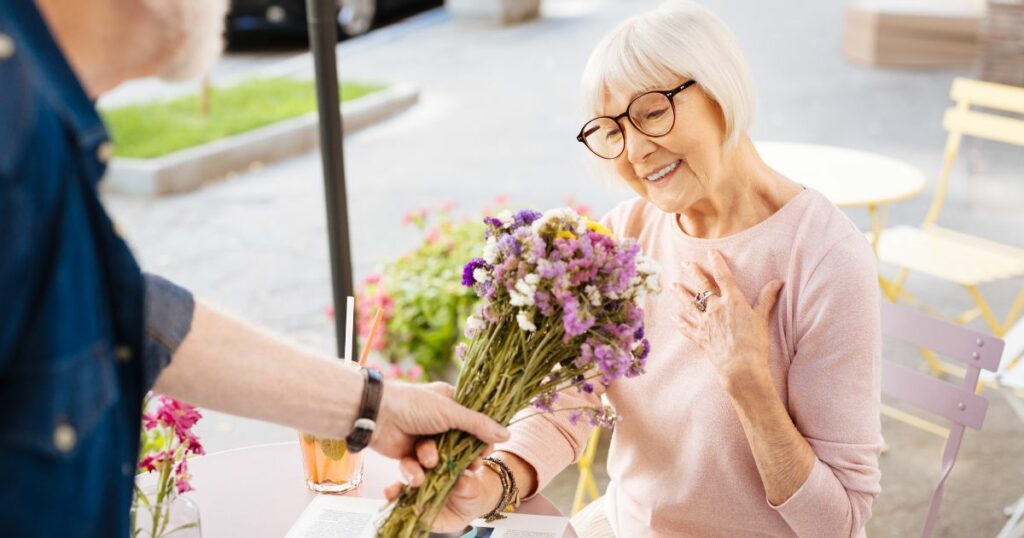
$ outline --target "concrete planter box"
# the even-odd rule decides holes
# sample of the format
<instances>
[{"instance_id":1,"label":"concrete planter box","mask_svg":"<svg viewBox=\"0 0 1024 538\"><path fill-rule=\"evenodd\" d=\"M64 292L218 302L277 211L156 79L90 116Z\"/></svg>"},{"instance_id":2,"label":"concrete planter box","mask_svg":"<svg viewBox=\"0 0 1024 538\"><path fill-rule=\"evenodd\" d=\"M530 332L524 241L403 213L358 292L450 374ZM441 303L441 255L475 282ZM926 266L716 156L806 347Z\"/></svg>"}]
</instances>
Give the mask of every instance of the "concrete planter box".
<instances>
[{"instance_id":1,"label":"concrete planter box","mask_svg":"<svg viewBox=\"0 0 1024 538\"><path fill-rule=\"evenodd\" d=\"M153 159L113 158L101 185L104 190L137 195L154 196L191 191L209 182L223 178L229 174L248 170L253 163L269 163L308 152L318 146L318 114L314 112ZM350 133L379 122L415 104L418 99L418 90L408 85L397 85L345 103L342 107L343 132Z\"/></svg>"},{"instance_id":2,"label":"concrete planter box","mask_svg":"<svg viewBox=\"0 0 1024 538\"><path fill-rule=\"evenodd\" d=\"M469 20L505 24L513 24L528 21L539 17L540 9L540 0L445 0L446 9L457 19Z\"/></svg>"}]
</instances>

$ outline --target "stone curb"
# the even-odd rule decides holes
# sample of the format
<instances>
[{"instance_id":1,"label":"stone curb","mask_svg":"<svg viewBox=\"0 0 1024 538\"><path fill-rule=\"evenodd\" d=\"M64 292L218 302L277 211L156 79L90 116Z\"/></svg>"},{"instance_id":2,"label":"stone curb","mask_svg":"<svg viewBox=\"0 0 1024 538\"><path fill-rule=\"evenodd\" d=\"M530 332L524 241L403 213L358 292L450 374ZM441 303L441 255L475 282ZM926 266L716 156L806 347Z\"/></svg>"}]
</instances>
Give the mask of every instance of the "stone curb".
<instances>
[{"instance_id":1,"label":"stone curb","mask_svg":"<svg viewBox=\"0 0 1024 538\"><path fill-rule=\"evenodd\" d=\"M316 111L302 116L281 121L267 126L153 159L113 158L101 185L106 191L145 196L157 196L194 190L205 184L248 169L254 162L269 163L307 152L318 146L318 117ZM399 84L343 104L341 108L344 133L350 133L377 123L413 105L418 101L419 91L411 85Z\"/></svg>"}]
</instances>

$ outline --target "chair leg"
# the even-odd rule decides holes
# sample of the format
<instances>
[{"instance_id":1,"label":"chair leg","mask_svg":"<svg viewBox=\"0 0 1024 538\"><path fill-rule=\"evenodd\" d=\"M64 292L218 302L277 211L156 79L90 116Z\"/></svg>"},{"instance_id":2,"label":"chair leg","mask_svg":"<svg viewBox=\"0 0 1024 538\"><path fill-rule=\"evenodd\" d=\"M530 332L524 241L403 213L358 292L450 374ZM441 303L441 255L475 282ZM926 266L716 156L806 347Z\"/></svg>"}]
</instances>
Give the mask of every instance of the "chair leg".
<instances>
[{"instance_id":1,"label":"chair leg","mask_svg":"<svg viewBox=\"0 0 1024 538\"><path fill-rule=\"evenodd\" d=\"M974 301L981 313L982 317L986 322L996 337L1002 337L1006 329L997 318L989 305L976 286L972 285L963 286Z\"/></svg>"},{"instance_id":2,"label":"chair leg","mask_svg":"<svg viewBox=\"0 0 1024 538\"><path fill-rule=\"evenodd\" d=\"M1019 538L1024 537L1024 524L1019 524L1024 516L1024 495L1016 503L1007 507L1005 511L1009 519L996 538Z\"/></svg>"},{"instance_id":3,"label":"chair leg","mask_svg":"<svg viewBox=\"0 0 1024 538\"><path fill-rule=\"evenodd\" d=\"M574 515L584 508L589 502L598 498L599 494L593 474L592 468L600 439L601 430L598 426L593 431L590 437L586 448L577 465L580 475L577 483L571 515ZM586 499L589 494L590 500Z\"/></svg>"}]
</instances>

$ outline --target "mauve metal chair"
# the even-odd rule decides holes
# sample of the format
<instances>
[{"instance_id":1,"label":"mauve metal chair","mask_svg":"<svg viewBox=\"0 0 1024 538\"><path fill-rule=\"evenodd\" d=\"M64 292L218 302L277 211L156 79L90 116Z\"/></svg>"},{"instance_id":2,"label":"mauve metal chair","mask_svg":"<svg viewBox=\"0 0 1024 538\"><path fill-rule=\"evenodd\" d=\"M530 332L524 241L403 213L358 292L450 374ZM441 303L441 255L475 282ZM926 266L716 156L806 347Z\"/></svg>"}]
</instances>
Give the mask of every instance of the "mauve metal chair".
<instances>
[{"instance_id":1,"label":"mauve metal chair","mask_svg":"<svg viewBox=\"0 0 1024 538\"><path fill-rule=\"evenodd\" d=\"M952 383L887 360L882 361L882 394L947 419L951 424L942 455L941 476L932 494L921 537L930 538L938 518L945 484L957 458L965 428L981 429L988 407L988 400L975 392L981 370L997 371L1005 343L999 338L925 315L917 310L883 301L882 308L882 331L884 336L900 340L919 348L929 349L937 354L960 363L965 366L965 376L961 383Z\"/></svg>"}]
</instances>

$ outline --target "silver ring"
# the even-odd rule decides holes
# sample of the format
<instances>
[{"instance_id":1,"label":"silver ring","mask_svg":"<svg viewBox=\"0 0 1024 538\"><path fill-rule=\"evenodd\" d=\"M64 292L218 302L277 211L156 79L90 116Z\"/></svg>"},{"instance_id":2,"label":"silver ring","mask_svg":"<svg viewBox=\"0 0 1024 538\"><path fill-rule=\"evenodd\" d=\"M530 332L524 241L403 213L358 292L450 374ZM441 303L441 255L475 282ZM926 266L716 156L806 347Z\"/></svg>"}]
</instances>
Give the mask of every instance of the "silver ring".
<instances>
[{"instance_id":1,"label":"silver ring","mask_svg":"<svg viewBox=\"0 0 1024 538\"><path fill-rule=\"evenodd\" d=\"M710 291L704 291L696 294L694 298L694 301L698 310L701 312L706 312L707 306L707 298L715 294Z\"/></svg>"}]
</instances>

